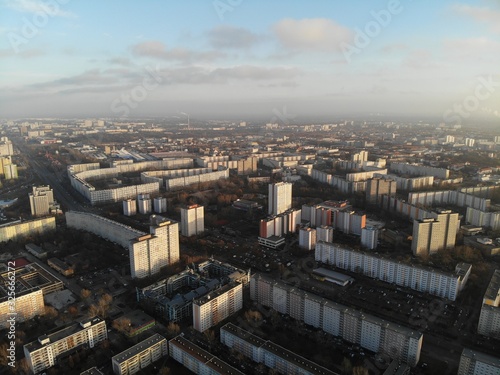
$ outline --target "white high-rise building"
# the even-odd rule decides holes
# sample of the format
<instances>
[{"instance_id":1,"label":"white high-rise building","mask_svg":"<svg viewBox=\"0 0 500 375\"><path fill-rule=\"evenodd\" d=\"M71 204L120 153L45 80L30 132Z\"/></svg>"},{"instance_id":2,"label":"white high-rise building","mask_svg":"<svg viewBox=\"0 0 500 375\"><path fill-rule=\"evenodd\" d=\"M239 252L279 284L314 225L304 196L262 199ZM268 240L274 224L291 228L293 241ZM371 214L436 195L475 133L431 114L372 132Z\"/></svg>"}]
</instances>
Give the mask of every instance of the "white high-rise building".
<instances>
[{"instance_id":1,"label":"white high-rise building","mask_svg":"<svg viewBox=\"0 0 500 375\"><path fill-rule=\"evenodd\" d=\"M367 226L361 230L361 245L371 250L376 248L378 243L378 239L379 233L378 228L371 226Z\"/></svg>"},{"instance_id":2,"label":"white high-rise building","mask_svg":"<svg viewBox=\"0 0 500 375\"><path fill-rule=\"evenodd\" d=\"M440 210L433 214L434 218L427 218L414 221L412 241L412 248L413 254L417 256L433 254L440 250L452 248L455 246L456 236L459 222L458 213L454 213L449 210Z\"/></svg>"},{"instance_id":3,"label":"white high-rise building","mask_svg":"<svg viewBox=\"0 0 500 375\"><path fill-rule=\"evenodd\" d=\"M204 207L199 205L192 205L181 209L181 231L182 235L187 237L199 234L204 232Z\"/></svg>"},{"instance_id":4,"label":"white high-rise building","mask_svg":"<svg viewBox=\"0 0 500 375\"><path fill-rule=\"evenodd\" d=\"M351 156L351 160L354 162L360 163L366 161L368 161L368 151L364 151L364 150L357 153L356 153Z\"/></svg>"},{"instance_id":5,"label":"white high-rise building","mask_svg":"<svg viewBox=\"0 0 500 375\"><path fill-rule=\"evenodd\" d=\"M148 214L152 212L152 204L151 199L149 194L139 194L137 200L138 207L139 213L144 214Z\"/></svg>"},{"instance_id":6,"label":"white high-rise building","mask_svg":"<svg viewBox=\"0 0 500 375\"><path fill-rule=\"evenodd\" d=\"M483 298L483 302L478 325L478 333L487 336L494 337L500 339L500 269L494 271L494 273Z\"/></svg>"},{"instance_id":7,"label":"white high-rise building","mask_svg":"<svg viewBox=\"0 0 500 375\"><path fill-rule=\"evenodd\" d=\"M152 217L153 224L150 227L150 233L136 238L131 241L129 247L129 252L131 271L132 278L142 278L156 274L164 267L179 261L179 242L178 223L168 220L163 221L157 217Z\"/></svg>"},{"instance_id":8,"label":"white high-rise building","mask_svg":"<svg viewBox=\"0 0 500 375\"><path fill-rule=\"evenodd\" d=\"M136 215L137 211L137 205L136 200L132 199L128 199L128 200L123 201L123 214L126 216L131 216Z\"/></svg>"},{"instance_id":9,"label":"white high-rise building","mask_svg":"<svg viewBox=\"0 0 500 375\"><path fill-rule=\"evenodd\" d=\"M31 212L32 216L44 216L50 214L50 207L54 202L53 190L48 186L40 186L36 187L34 186L32 191L29 195L30 204L31 208Z\"/></svg>"},{"instance_id":10,"label":"white high-rise building","mask_svg":"<svg viewBox=\"0 0 500 375\"><path fill-rule=\"evenodd\" d=\"M299 247L304 249L307 250L312 250L315 248L316 242L316 230L312 228L306 227L308 228L301 228L299 231Z\"/></svg>"},{"instance_id":11,"label":"white high-rise building","mask_svg":"<svg viewBox=\"0 0 500 375\"><path fill-rule=\"evenodd\" d=\"M271 215L277 215L284 212L292 207L292 183L279 182L281 183L277 183L269 184L269 189L268 202L269 206L268 213Z\"/></svg>"},{"instance_id":12,"label":"white high-rise building","mask_svg":"<svg viewBox=\"0 0 500 375\"><path fill-rule=\"evenodd\" d=\"M153 202L154 210L155 213L163 213L167 212L167 199L163 197L156 197Z\"/></svg>"},{"instance_id":13,"label":"white high-rise building","mask_svg":"<svg viewBox=\"0 0 500 375\"><path fill-rule=\"evenodd\" d=\"M475 143L475 139L471 138L465 138L465 145L468 147L474 147Z\"/></svg>"},{"instance_id":14,"label":"white high-rise building","mask_svg":"<svg viewBox=\"0 0 500 375\"><path fill-rule=\"evenodd\" d=\"M107 331L105 321L97 317L96 317L62 328L57 331L41 336L37 340L24 345L24 354L33 373L37 374L48 368L54 366L57 362L59 357L82 346L94 347L100 342L107 339Z\"/></svg>"},{"instance_id":15,"label":"white high-rise building","mask_svg":"<svg viewBox=\"0 0 500 375\"><path fill-rule=\"evenodd\" d=\"M333 240L333 227L327 226L321 226L316 228L316 242L321 241L328 242L332 242Z\"/></svg>"}]
</instances>

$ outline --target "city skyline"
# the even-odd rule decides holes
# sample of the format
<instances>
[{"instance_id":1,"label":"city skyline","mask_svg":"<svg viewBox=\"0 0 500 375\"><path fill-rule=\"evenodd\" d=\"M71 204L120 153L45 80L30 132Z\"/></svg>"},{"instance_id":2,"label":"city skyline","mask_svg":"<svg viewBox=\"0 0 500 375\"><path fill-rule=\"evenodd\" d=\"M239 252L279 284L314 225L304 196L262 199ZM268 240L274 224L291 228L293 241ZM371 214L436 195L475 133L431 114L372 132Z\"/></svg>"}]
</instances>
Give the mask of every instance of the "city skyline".
<instances>
[{"instance_id":1,"label":"city skyline","mask_svg":"<svg viewBox=\"0 0 500 375\"><path fill-rule=\"evenodd\" d=\"M270 122L290 123L334 116L356 116L433 118L446 122L499 121L500 78L496 64L500 55L499 28L500 4L491 0L449 1L423 5L410 1L362 1L338 4L290 1L286 6L279 2L217 0L198 3L193 7L183 3L148 2L148 7L132 1L103 4L61 0L50 1L21 0L1 2L0 57L2 87L0 113L9 118L44 117L172 117L187 122L186 115L196 118L258 118Z\"/></svg>"}]
</instances>

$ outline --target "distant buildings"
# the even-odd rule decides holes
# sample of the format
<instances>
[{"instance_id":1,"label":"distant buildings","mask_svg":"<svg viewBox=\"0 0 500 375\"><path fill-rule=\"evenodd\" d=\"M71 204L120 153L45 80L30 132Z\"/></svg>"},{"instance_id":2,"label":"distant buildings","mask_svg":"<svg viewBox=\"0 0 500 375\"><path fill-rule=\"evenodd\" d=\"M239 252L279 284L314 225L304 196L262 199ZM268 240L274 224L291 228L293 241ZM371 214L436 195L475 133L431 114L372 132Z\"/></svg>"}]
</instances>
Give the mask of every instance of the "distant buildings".
<instances>
[{"instance_id":1,"label":"distant buildings","mask_svg":"<svg viewBox=\"0 0 500 375\"><path fill-rule=\"evenodd\" d=\"M112 365L114 374L119 375L131 375L140 371L151 364L168 355L168 344L165 338L158 334L154 334L145 340L112 357Z\"/></svg>"},{"instance_id":2,"label":"distant buildings","mask_svg":"<svg viewBox=\"0 0 500 375\"><path fill-rule=\"evenodd\" d=\"M243 305L243 287L241 283L233 282L211 292L200 298L193 300L193 328L201 332L203 332L227 318L242 309Z\"/></svg>"},{"instance_id":3,"label":"distant buildings","mask_svg":"<svg viewBox=\"0 0 500 375\"><path fill-rule=\"evenodd\" d=\"M0 137L0 157L2 157L14 155L13 145L11 141L6 137Z\"/></svg>"},{"instance_id":4,"label":"distant buildings","mask_svg":"<svg viewBox=\"0 0 500 375\"><path fill-rule=\"evenodd\" d=\"M269 184L269 188L268 203L269 204L268 213L270 215L278 215L284 212L292 207L292 183L279 182L281 183L277 183Z\"/></svg>"},{"instance_id":5,"label":"distant buildings","mask_svg":"<svg viewBox=\"0 0 500 375\"><path fill-rule=\"evenodd\" d=\"M364 275L384 281L435 295L452 300L456 299L459 292L464 288L470 274L472 266L466 263L458 263L454 273L443 272L432 269L406 264L390 259L386 259L376 254L353 250L337 244L317 242L315 252L315 260L327 264L343 269L364 274Z\"/></svg>"},{"instance_id":6,"label":"distant buildings","mask_svg":"<svg viewBox=\"0 0 500 375\"><path fill-rule=\"evenodd\" d=\"M188 237L199 234L204 232L204 207L199 205L191 205L181 209L181 235Z\"/></svg>"},{"instance_id":7,"label":"distant buildings","mask_svg":"<svg viewBox=\"0 0 500 375\"><path fill-rule=\"evenodd\" d=\"M95 317L78 323L72 323L67 326L49 334L41 336L36 340L24 345L24 353L31 370L36 374L55 365L59 357L70 351L74 351L81 347L87 346L91 348L107 338L106 322L97 317Z\"/></svg>"},{"instance_id":8,"label":"distant buildings","mask_svg":"<svg viewBox=\"0 0 500 375\"><path fill-rule=\"evenodd\" d=\"M36 187L34 186L32 191L29 195L30 204L31 210L31 215L35 217L46 216L50 214L51 208L54 204L54 200L53 191L49 186L40 186Z\"/></svg>"},{"instance_id":9,"label":"distant buildings","mask_svg":"<svg viewBox=\"0 0 500 375\"><path fill-rule=\"evenodd\" d=\"M277 248L285 243L285 235L296 232L301 222L301 209L290 209L278 215L269 217L260 221L258 241L260 245L272 248Z\"/></svg>"},{"instance_id":10,"label":"distant buildings","mask_svg":"<svg viewBox=\"0 0 500 375\"><path fill-rule=\"evenodd\" d=\"M363 161L368 161L368 151L361 151L358 153L354 153L351 157L351 161L358 163L365 162Z\"/></svg>"},{"instance_id":11,"label":"distant buildings","mask_svg":"<svg viewBox=\"0 0 500 375\"><path fill-rule=\"evenodd\" d=\"M427 218L414 221L413 230L412 251L415 256L430 255L440 250L453 248L455 245L456 236L459 224L458 213L454 213L449 210L440 210L433 214L434 218Z\"/></svg>"},{"instance_id":12,"label":"distant buildings","mask_svg":"<svg viewBox=\"0 0 500 375\"><path fill-rule=\"evenodd\" d=\"M472 350L464 348L460 360L459 367L457 375L495 375L500 373L500 358L498 358L488 355Z\"/></svg>"},{"instance_id":13,"label":"distant buildings","mask_svg":"<svg viewBox=\"0 0 500 375\"><path fill-rule=\"evenodd\" d=\"M488 286L484 296L478 326L478 333L486 336L490 336L499 339L500 337L500 269L496 269Z\"/></svg>"},{"instance_id":14,"label":"distant buildings","mask_svg":"<svg viewBox=\"0 0 500 375\"><path fill-rule=\"evenodd\" d=\"M9 164L9 165L4 166L4 175L6 180L17 179L18 177L18 172L17 165L13 164Z\"/></svg>"},{"instance_id":15,"label":"distant buildings","mask_svg":"<svg viewBox=\"0 0 500 375\"><path fill-rule=\"evenodd\" d=\"M423 337L421 333L389 322L347 307L304 291L277 280L256 274L251 277L250 288L251 299L263 305L271 308L283 314L288 314L293 318L320 329L332 335L339 336L348 341L358 344L363 347L374 352L386 354L392 358L406 362L411 366L415 366L419 360Z\"/></svg>"}]
</instances>

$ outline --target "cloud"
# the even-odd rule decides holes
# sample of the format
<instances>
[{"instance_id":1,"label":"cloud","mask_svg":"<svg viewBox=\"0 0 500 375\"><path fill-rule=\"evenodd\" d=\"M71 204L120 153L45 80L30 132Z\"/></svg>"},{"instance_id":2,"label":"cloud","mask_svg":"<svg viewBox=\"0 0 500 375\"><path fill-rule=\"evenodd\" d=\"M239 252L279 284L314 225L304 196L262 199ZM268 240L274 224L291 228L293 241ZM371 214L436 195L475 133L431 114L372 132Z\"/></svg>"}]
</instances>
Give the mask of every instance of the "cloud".
<instances>
[{"instance_id":1,"label":"cloud","mask_svg":"<svg viewBox=\"0 0 500 375\"><path fill-rule=\"evenodd\" d=\"M381 48L381 51L384 53L390 53L403 51L408 49L409 47L408 45L401 43L396 43L394 44L389 44Z\"/></svg>"},{"instance_id":2,"label":"cloud","mask_svg":"<svg viewBox=\"0 0 500 375\"><path fill-rule=\"evenodd\" d=\"M28 59L44 55L47 53L41 49L32 48L34 49L29 49L21 51L17 53L14 50L10 49L4 49L0 50L0 59L3 58L19 57L24 59Z\"/></svg>"},{"instance_id":3,"label":"cloud","mask_svg":"<svg viewBox=\"0 0 500 375\"><path fill-rule=\"evenodd\" d=\"M108 63L110 64L123 66L127 67L132 65L132 64L130 60L131 59L119 57L115 57L107 60Z\"/></svg>"},{"instance_id":4,"label":"cloud","mask_svg":"<svg viewBox=\"0 0 500 375\"><path fill-rule=\"evenodd\" d=\"M493 56L500 57L500 42L484 37L479 37L477 38L449 39L445 39L443 42L443 51L450 57L464 59L466 58L476 60L484 58L488 59Z\"/></svg>"},{"instance_id":5,"label":"cloud","mask_svg":"<svg viewBox=\"0 0 500 375\"><path fill-rule=\"evenodd\" d=\"M461 15L468 17L473 20L487 25L492 31L496 33L500 33L500 11L492 9L488 7L476 7L463 4L457 4L452 7L453 11Z\"/></svg>"},{"instance_id":6,"label":"cloud","mask_svg":"<svg viewBox=\"0 0 500 375\"><path fill-rule=\"evenodd\" d=\"M190 50L183 48L179 48L167 49L164 43L157 41L147 41L136 44L131 47L132 53L137 56L157 58L157 59L186 62L199 61L212 61L224 57L226 54L215 51L207 51L199 52Z\"/></svg>"},{"instance_id":7,"label":"cloud","mask_svg":"<svg viewBox=\"0 0 500 375\"><path fill-rule=\"evenodd\" d=\"M440 65L433 61L433 57L431 52L427 50L423 49L419 49L413 51L407 55L407 57L403 60L402 65L413 69L426 70L440 67Z\"/></svg>"},{"instance_id":8,"label":"cloud","mask_svg":"<svg viewBox=\"0 0 500 375\"><path fill-rule=\"evenodd\" d=\"M353 34L351 30L331 20L322 18L316 18L314 19L303 19L299 20L291 19L285 19L280 21L273 26L273 30L280 43L287 49L296 50L335 51L333 50L340 50L339 43L352 40Z\"/></svg>"},{"instance_id":9,"label":"cloud","mask_svg":"<svg viewBox=\"0 0 500 375\"><path fill-rule=\"evenodd\" d=\"M245 49L251 47L263 39L262 37L243 28L230 26L221 25L210 30L207 34L210 43L213 48L220 49Z\"/></svg>"},{"instance_id":10,"label":"cloud","mask_svg":"<svg viewBox=\"0 0 500 375\"><path fill-rule=\"evenodd\" d=\"M7 7L11 9L19 12L37 14L46 14L50 16L55 17L75 18L76 16L74 13L61 9L61 5L58 1L47 2L35 0L8 0L4 2Z\"/></svg>"}]
</instances>

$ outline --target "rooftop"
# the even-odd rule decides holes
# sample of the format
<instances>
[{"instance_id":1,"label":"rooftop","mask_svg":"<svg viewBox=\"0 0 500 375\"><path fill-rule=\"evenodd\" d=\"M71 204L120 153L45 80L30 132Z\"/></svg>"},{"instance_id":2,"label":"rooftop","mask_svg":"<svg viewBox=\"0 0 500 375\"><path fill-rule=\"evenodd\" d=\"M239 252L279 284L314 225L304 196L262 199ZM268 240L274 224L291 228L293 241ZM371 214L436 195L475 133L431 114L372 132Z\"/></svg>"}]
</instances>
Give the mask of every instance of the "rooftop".
<instances>
[{"instance_id":1,"label":"rooftop","mask_svg":"<svg viewBox=\"0 0 500 375\"><path fill-rule=\"evenodd\" d=\"M470 358L478 362L484 363L489 365L500 369L500 358L495 357L476 351L470 349L464 348L462 352L462 357L465 357Z\"/></svg>"},{"instance_id":2,"label":"rooftop","mask_svg":"<svg viewBox=\"0 0 500 375\"><path fill-rule=\"evenodd\" d=\"M498 300L500 296L500 269L494 271L494 273L488 286L484 296L484 300L482 301L487 300L496 301L496 306L498 307Z\"/></svg>"},{"instance_id":3,"label":"rooftop","mask_svg":"<svg viewBox=\"0 0 500 375\"><path fill-rule=\"evenodd\" d=\"M138 354L143 352L153 346L164 341L166 342L166 339L162 336L156 333L150 337L143 341L112 357L112 361L114 361L118 363L122 363L127 361L131 358L135 357Z\"/></svg>"}]
</instances>

